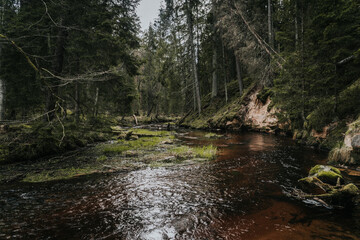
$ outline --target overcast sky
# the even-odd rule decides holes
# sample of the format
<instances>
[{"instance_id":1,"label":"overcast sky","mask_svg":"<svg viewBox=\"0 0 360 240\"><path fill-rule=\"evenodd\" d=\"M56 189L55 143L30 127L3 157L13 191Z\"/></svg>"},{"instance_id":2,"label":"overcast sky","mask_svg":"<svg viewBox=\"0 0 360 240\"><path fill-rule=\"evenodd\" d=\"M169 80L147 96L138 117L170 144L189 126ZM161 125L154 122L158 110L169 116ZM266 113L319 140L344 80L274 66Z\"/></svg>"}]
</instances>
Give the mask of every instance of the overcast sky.
<instances>
[{"instance_id":1,"label":"overcast sky","mask_svg":"<svg viewBox=\"0 0 360 240\"><path fill-rule=\"evenodd\" d=\"M137 10L138 16L140 17L141 25L142 30L146 30L151 22L153 23L155 18L157 18L162 0L141 0L140 4Z\"/></svg>"}]
</instances>

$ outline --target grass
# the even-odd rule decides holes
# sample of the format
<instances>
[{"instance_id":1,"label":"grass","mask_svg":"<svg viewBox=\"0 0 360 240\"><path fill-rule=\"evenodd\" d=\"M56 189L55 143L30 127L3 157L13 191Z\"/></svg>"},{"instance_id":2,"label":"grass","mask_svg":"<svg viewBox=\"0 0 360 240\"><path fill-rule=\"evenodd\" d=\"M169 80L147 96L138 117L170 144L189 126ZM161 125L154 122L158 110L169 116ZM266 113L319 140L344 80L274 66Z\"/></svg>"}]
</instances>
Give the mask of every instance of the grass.
<instances>
[{"instance_id":1,"label":"grass","mask_svg":"<svg viewBox=\"0 0 360 240\"><path fill-rule=\"evenodd\" d=\"M107 145L103 147L102 152L106 154L107 153L121 153L130 150L140 150L149 149L154 147L160 144L161 142L170 140L174 138L173 136L164 136L166 137L160 136L156 136L158 137L143 137L136 140L129 141L125 140L119 140L117 144Z\"/></svg>"},{"instance_id":2,"label":"grass","mask_svg":"<svg viewBox=\"0 0 360 240\"><path fill-rule=\"evenodd\" d=\"M215 133L209 133L205 135L205 138L219 138L222 136Z\"/></svg>"},{"instance_id":3,"label":"grass","mask_svg":"<svg viewBox=\"0 0 360 240\"><path fill-rule=\"evenodd\" d=\"M166 136L170 136L172 133L168 131L154 131L146 129L131 129L128 131L130 131L135 135L148 136L150 137L155 136L161 137Z\"/></svg>"},{"instance_id":4,"label":"grass","mask_svg":"<svg viewBox=\"0 0 360 240\"><path fill-rule=\"evenodd\" d=\"M195 157L204 158L211 160L216 158L217 148L211 145L208 146L198 147L193 148L193 152L195 153Z\"/></svg>"},{"instance_id":5,"label":"grass","mask_svg":"<svg viewBox=\"0 0 360 240\"><path fill-rule=\"evenodd\" d=\"M99 162L103 162L109 159L106 157L108 156L102 155L100 156L95 160Z\"/></svg>"},{"instance_id":6,"label":"grass","mask_svg":"<svg viewBox=\"0 0 360 240\"><path fill-rule=\"evenodd\" d=\"M69 179L77 176L86 175L97 172L96 171L96 169L90 168L69 168L65 169L61 169L54 171L44 171L40 173L31 173L26 176L23 180L23 182L33 183L37 183L50 181L61 180Z\"/></svg>"},{"instance_id":7,"label":"grass","mask_svg":"<svg viewBox=\"0 0 360 240\"><path fill-rule=\"evenodd\" d=\"M193 147L183 146L177 147L171 150L171 153L175 155L178 158L184 159L187 158L202 158L210 160L215 159L217 151L217 148L211 145L207 146L201 147Z\"/></svg>"}]
</instances>

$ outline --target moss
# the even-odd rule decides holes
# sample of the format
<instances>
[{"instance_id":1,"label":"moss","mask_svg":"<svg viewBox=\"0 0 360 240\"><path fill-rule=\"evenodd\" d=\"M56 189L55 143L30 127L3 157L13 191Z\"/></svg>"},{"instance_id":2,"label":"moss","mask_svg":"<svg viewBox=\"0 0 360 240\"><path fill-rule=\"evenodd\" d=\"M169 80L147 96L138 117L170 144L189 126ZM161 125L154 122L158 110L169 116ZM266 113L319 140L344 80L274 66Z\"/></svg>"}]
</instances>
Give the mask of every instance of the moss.
<instances>
[{"instance_id":1,"label":"moss","mask_svg":"<svg viewBox=\"0 0 360 240\"><path fill-rule=\"evenodd\" d=\"M183 159L190 158L204 158L210 160L215 159L217 151L217 148L211 145L207 146L201 147L192 147L184 146L176 147L170 150L170 152L179 158Z\"/></svg>"},{"instance_id":2,"label":"moss","mask_svg":"<svg viewBox=\"0 0 360 240\"><path fill-rule=\"evenodd\" d=\"M85 168L81 169L73 168L68 168L66 169L61 169L53 171L44 171L40 173L33 173L27 174L27 175L23 180L23 182L35 183L51 181L69 179L78 176L91 174L97 172L97 170L92 168Z\"/></svg>"},{"instance_id":3,"label":"moss","mask_svg":"<svg viewBox=\"0 0 360 240\"><path fill-rule=\"evenodd\" d=\"M215 159L217 151L217 148L211 145L210 146L198 147L192 149L195 154L195 157L204 158L211 160L211 159Z\"/></svg>"},{"instance_id":4,"label":"moss","mask_svg":"<svg viewBox=\"0 0 360 240\"><path fill-rule=\"evenodd\" d=\"M348 128L346 122L347 121L340 121L335 127L330 130L329 134L324 141L320 144L320 148L328 150L330 150L334 148L340 143L344 142L344 134L347 130Z\"/></svg>"},{"instance_id":5,"label":"moss","mask_svg":"<svg viewBox=\"0 0 360 240\"><path fill-rule=\"evenodd\" d=\"M338 169L332 166L316 165L315 167L311 168L310 172L309 170L309 175L312 176L316 174L317 174L325 169L328 169L336 173L337 174L341 175L341 171Z\"/></svg>"},{"instance_id":6,"label":"moss","mask_svg":"<svg viewBox=\"0 0 360 240\"><path fill-rule=\"evenodd\" d=\"M182 155L182 156L191 154L192 152L190 147L186 146L178 146L180 147L176 147L172 149L171 148L171 153L175 154L176 155Z\"/></svg>"},{"instance_id":7,"label":"moss","mask_svg":"<svg viewBox=\"0 0 360 240\"><path fill-rule=\"evenodd\" d=\"M101 156L100 156L95 160L99 162L103 162L107 160L108 160L107 156L103 155Z\"/></svg>"},{"instance_id":8,"label":"moss","mask_svg":"<svg viewBox=\"0 0 360 240\"><path fill-rule=\"evenodd\" d=\"M136 140L120 140L115 144L114 144L99 146L102 150L103 153L121 153L130 150L135 149L140 150L145 149L149 149L158 145L162 142L171 140L174 136L167 136L165 137L143 137Z\"/></svg>"},{"instance_id":9,"label":"moss","mask_svg":"<svg viewBox=\"0 0 360 240\"><path fill-rule=\"evenodd\" d=\"M340 191L342 191L344 193L351 195L357 195L359 194L359 190L358 187L351 183L352 184L348 184L341 189Z\"/></svg>"},{"instance_id":10,"label":"moss","mask_svg":"<svg viewBox=\"0 0 360 240\"><path fill-rule=\"evenodd\" d=\"M238 85L237 81L233 81L228 85L229 93L229 101L226 103L224 98L218 98L212 99L210 94L203 99L203 104L204 108L200 116L195 112L186 117L180 125L198 129L221 128L225 128L227 121L231 121L238 117L239 112L243 109L243 104L249 95L253 91L257 90L255 81L248 86L241 97L238 96Z\"/></svg>"},{"instance_id":11,"label":"moss","mask_svg":"<svg viewBox=\"0 0 360 240\"><path fill-rule=\"evenodd\" d=\"M302 183L306 183L309 184L313 183L314 179L313 177L304 177L306 178L299 179L298 182Z\"/></svg>"},{"instance_id":12,"label":"moss","mask_svg":"<svg viewBox=\"0 0 360 240\"><path fill-rule=\"evenodd\" d=\"M339 178L343 180L343 177L340 175L332 171L322 171L318 173L317 176L320 180L326 183L333 184L331 185L336 185Z\"/></svg>"},{"instance_id":13,"label":"moss","mask_svg":"<svg viewBox=\"0 0 360 240\"><path fill-rule=\"evenodd\" d=\"M215 133L209 133L205 135L205 138L219 138L222 136Z\"/></svg>"},{"instance_id":14,"label":"moss","mask_svg":"<svg viewBox=\"0 0 360 240\"><path fill-rule=\"evenodd\" d=\"M314 177L316 177L322 181L336 186L338 178L340 178L342 182L343 180L343 178L339 169L336 168L331 166L319 165L314 166L309 172L309 176Z\"/></svg>"},{"instance_id":15,"label":"moss","mask_svg":"<svg viewBox=\"0 0 360 240\"><path fill-rule=\"evenodd\" d=\"M129 131L133 132L132 133L132 134L141 136L150 137L156 136L160 137L173 135L172 134L172 133L168 131L154 131L146 129L130 129Z\"/></svg>"}]
</instances>

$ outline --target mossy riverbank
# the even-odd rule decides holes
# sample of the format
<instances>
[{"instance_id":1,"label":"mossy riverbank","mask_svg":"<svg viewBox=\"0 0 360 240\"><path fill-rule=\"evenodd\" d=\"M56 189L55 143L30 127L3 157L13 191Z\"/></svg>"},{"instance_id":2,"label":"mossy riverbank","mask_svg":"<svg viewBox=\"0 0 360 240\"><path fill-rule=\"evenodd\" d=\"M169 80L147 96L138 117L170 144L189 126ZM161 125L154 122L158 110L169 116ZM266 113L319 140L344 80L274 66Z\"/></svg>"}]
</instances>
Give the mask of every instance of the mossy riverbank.
<instances>
[{"instance_id":1,"label":"mossy riverbank","mask_svg":"<svg viewBox=\"0 0 360 240\"><path fill-rule=\"evenodd\" d=\"M320 121L315 118L322 118L314 113L308 116L303 126L297 126L291 123L290 118L277 107L272 100L273 93L271 89L258 86L255 84L248 86L241 97L236 97L235 95L226 102L223 96L211 99L210 95L203 99L204 106L200 117L197 112L190 113L179 122L181 126L195 129L210 130L218 129L237 132L245 130L284 135L293 138L297 143L313 147L323 151L329 152L329 163L337 165L345 165L353 167L360 167L360 151L353 147L351 142L360 134L359 120L354 119L355 113L343 118L334 119L330 124L324 125L325 123L315 125L315 123Z\"/></svg>"},{"instance_id":2,"label":"mossy riverbank","mask_svg":"<svg viewBox=\"0 0 360 240\"><path fill-rule=\"evenodd\" d=\"M214 159L216 155L217 150L214 146L192 147L184 145L175 138L175 132L167 131L155 131L144 129L123 129L118 126L116 133L112 133L111 140L75 150L50 158L45 158L38 161L21 162L10 164L0 165L0 182L4 183L17 182L28 182L32 183L70 179L76 177L98 173L105 173L123 171L128 171L145 167L167 167L182 164L193 164Z\"/></svg>"}]
</instances>

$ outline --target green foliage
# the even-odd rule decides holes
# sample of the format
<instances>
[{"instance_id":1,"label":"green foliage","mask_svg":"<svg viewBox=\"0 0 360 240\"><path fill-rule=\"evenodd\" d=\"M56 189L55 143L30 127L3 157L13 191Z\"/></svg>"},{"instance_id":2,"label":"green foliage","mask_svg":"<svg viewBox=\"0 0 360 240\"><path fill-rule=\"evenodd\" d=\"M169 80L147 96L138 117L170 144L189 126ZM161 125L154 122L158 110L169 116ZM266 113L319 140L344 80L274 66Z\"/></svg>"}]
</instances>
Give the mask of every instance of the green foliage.
<instances>
[{"instance_id":1,"label":"green foliage","mask_svg":"<svg viewBox=\"0 0 360 240\"><path fill-rule=\"evenodd\" d=\"M270 96L271 97L273 94L273 93L272 89L266 88L267 87L263 88L259 93L258 92L257 99L260 100L264 105Z\"/></svg>"},{"instance_id":2,"label":"green foliage","mask_svg":"<svg viewBox=\"0 0 360 240\"><path fill-rule=\"evenodd\" d=\"M328 1L298 2L297 10L292 2L284 2L283 8L278 9L277 16L281 21L277 39L282 46L286 62L282 71L275 81L274 94L274 101L277 107L285 111L291 121L294 128L302 128L304 121L308 121L307 126L319 130L334 121L348 117L355 117L360 113L358 96L360 92L357 81L360 75L359 64L355 59L342 64L337 64L352 55L358 50L360 34L356 29L360 26L360 17L359 2L353 1L336 0L338 1ZM296 43L294 36L296 34L294 26L294 13L298 23L298 38ZM303 36L299 30L300 23L304 28ZM293 24L285 24L288 22Z\"/></svg>"},{"instance_id":3,"label":"green foliage","mask_svg":"<svg viewBox=\"0 0 360 240\"><path fill-rule=\"evenodd\" d=\"M177 158L183 159L192 158L202 158L210 160L212 160L216 158L217 148L211 145L207 146L199 147L193 147L183 146L177 147L171 150L172 153L177 156Z\"/></svg>"},{"instance_id":4,"label":"green foliage","mask_svg":"<svg viewBox=\"0 0 360 240\"><path fill-rule=\"evenodd\" d=\"M61 169L54 171L46 171L39 173L29 173L23 180L23 182L36 183L52 181L68 179L78 176L91 174L96 172L96 170L91 168L87 168L81 169L75 168L71 167L73 168Z\"/></svg>"},{"instance_id":5,"label":"green foliage","mask_svg":"<svg viewBox=\"0 0 360 240\"><path fill-rule=\"evenodd\" d=\"M5 82L5 118L13 120L22 119L28 119L48 111L59 110L66 112L70 109L78 119L84 119L88 116L96 116L99 112L127 114L132 113L131 104L136 98L136 89L133 75L137 74L138 61L131 52L139 46L139 40L136 35L138 30L135 8L138 4L139 0L115 1L84 0L76 1L25 1L5 0L2 7L2 14L1 33L14 40L14 44L3 44L1 54L1 65L0 76ZM29 61L35 64L39 71L37 72L30 66ZM49 116L50 120L54 117L52 112ZM54 77L56 75L62 78Z\"/></svg>"},{"instance_id":6,"label":"green foliage","mask_svg":"<svg viewBox=\"0 0 360 240\"><path fill-rule=\"evenodd\" d=\"M104 147L99 147L102 148L103 153L108 154L122 153L129 150L136 149L140 150L149 149L160 144L160 143L169 139L168 137L161 137L155 136L157 137L142 137L136 140L129 140L131 141L125 140L119 140L117 144L107 145Z\"/></svg>"}]
</instances>

